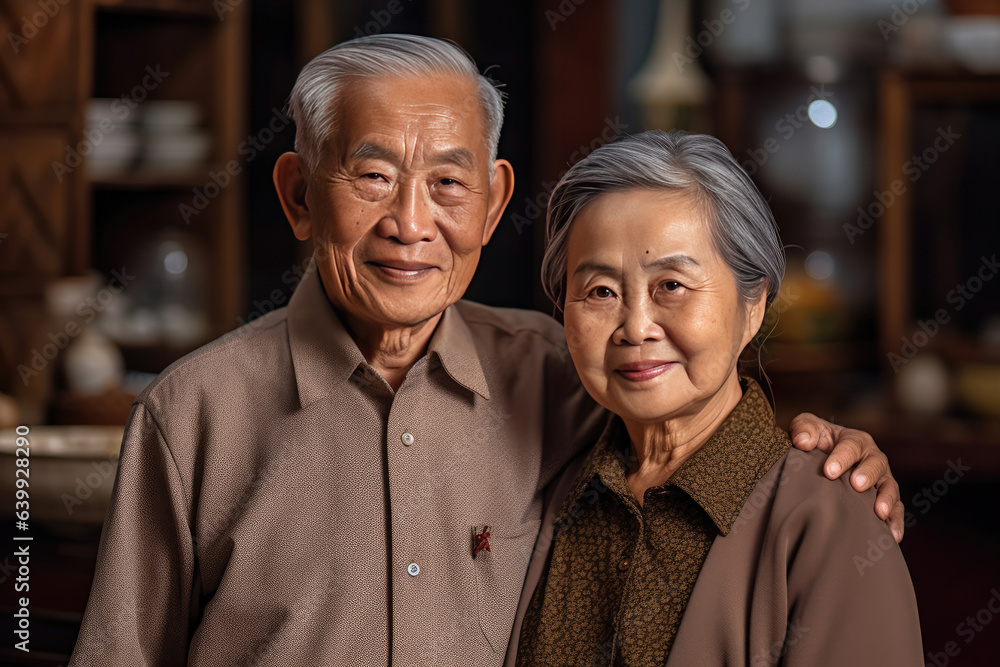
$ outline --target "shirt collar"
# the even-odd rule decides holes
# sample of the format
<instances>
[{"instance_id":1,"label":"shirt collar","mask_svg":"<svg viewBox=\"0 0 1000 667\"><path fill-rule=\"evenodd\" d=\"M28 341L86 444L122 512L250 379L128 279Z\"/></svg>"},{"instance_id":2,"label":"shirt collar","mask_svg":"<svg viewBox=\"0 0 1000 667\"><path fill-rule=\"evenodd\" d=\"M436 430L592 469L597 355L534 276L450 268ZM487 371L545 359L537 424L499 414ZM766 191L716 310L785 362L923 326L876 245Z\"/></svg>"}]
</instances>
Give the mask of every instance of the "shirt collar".
<instances>
[{"instance_id":1,"label":"shirt collar","mask_svg":"<svg viewBox=\"0 0 1000 667\"><path fill-rule=\"evenodd\" d=\"M326 396L337 387L350 380L360 364L366 364L364 357L344 326L325 293L313 260L308 266L289 302L287 319L289 342L300 402L302 408Z\"/></svg>"},{"instance_id":2,"label":"shirt collar","mask_svg":"<svg viewBox=\"0 0 1000 667\"><path fill-rule=\"evenodd\" d=\"M446 373L458 384L488 400L490 394L482 363L471 330L455 304L446 309L429 343L428 354L437 357Z\"/></svg>"},{"instance_id":3,"label":"shirt collar","mask_svg":"<svg viewBox=\"0 0 1000 667\"><path fill-rule=\"evenodd\" d=\"M787 450L791 443L786 433L775 426L770 404L757 383L750 379L741 379L744 389L742 398L720 427L698 451L685 461L662 488L673 486L683 490L700 506L716 525L722 535L728 534L757 483ZM567 514L596 476L602 485L622 498L631 498L631 493L626 480L627 460L630 450L627 430L619 417L612 415L597 443L591 451L578 479L560 510L560 515Z\"/></svg>"},{"instance_id":4,"label":"shirt collar","mask_svg":"<svg viewBox=\"0 0 1000 667\"><path fill-rule=\"evenodd\" d=\"M741 400L711 438L675 472L668 483L683 490L700 505L724 535L728 534L757 483L788 449L791 443L787 434L775 425L773 411L764 393L754 380L748 378L741 380L745 388Z\"/></svg>"},{"instance_id":5,"label":"shirt collar","mask_svg":"<svg viewBox=\"0 0 1000 667\"><path fill-rule=\"evenodd\" d=\"M287 319L289 342L300 404L304 407L327 396L337 387L350 380L359 366L368 367L367 362L327 297L314 261L311 261L289 302ZM491 396L471 331L454 304L446 310L431 339L428 349L440 362L445 371L455 382L487 399Z\"/></svg>"}]
</instances>

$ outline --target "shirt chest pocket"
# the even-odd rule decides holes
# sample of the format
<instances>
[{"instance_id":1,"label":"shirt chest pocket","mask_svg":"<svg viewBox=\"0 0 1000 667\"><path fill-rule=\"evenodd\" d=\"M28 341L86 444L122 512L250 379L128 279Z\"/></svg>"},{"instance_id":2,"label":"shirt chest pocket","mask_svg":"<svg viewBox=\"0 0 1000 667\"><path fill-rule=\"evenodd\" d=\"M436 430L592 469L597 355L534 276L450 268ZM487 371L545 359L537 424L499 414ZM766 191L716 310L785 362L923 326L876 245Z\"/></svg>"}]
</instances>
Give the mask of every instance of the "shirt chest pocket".
<instances>
[{"instance_id":1,"label":"shirt chest pocket","mask_svg":"<svg viewBox=\"0 0 1000 667\"><path fill-rule=\"evenodd\" d=\"M524 581L525 574L540 526L540 519L507 528L491 528L489 541L490 551L482 549L474 559L479 620L482 631L494 652L503 655L506 651L515 613Z\"/></svg>"}]
</instances>

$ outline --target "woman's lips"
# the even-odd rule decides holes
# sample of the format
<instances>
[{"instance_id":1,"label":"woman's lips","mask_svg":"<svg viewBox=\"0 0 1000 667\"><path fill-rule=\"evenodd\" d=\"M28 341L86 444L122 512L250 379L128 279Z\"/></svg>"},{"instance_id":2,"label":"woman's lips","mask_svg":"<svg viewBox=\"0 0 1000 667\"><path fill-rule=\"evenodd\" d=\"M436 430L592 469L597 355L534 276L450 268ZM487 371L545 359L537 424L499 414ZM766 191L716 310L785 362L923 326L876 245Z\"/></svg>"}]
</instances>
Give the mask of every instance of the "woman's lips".
<instances>
[{"instance_id":1,"label":"woman's lips","mask_svg":"<svg viewBox=\"0 0 1000 667\"><path fill-rule=\"evenodd\" d=\"M654 378L667 371L676 362L658 361L646 361L623 364L616 369L617 373L627 380L634 382L640 382Z\"/></svg>"}]
</instances>

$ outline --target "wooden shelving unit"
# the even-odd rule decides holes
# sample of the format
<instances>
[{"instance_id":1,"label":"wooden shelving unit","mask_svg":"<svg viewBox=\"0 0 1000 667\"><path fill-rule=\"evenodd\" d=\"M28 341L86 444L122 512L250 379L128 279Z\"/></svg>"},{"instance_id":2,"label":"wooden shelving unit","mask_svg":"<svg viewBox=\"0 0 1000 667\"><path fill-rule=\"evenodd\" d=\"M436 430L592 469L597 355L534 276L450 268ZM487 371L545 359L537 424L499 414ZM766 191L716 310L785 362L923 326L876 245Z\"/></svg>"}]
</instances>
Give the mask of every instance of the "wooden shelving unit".
<instances>
[{"instance_id":1,"label":"wooden shelving unit","mask_svg":"<svg viewBox=\"0 0 1000 667\"><path fill-rule=\"evenodd\" d=\"M880 191L891 189L894 182L901 179L901 167L927 147L914 144L914 117L917 107L955 108L964 105L987 104L1000 105L1000 75L984 75L952 67L930 70L888 68L882 72L879 87L880 109ZM880 221L880 346L888 351L898 348L902 337L913 332L917 326L917 317L913 312L913 285L914 269L912 255L914 249L913 200L916 187L914 182L887 207ZM929 170L923 186L934 176Z\"/></svg>"},{"instance_id":2,"label":"wooden shelving unit","mask_svg":"<svg viewBox=\"0 0 1000 667\"><path fill-rule=\"evenodd\" d=\"M205 298L210 318L209 339L235 327L244 302L244 175L235 175L194 219L186 221L178 210L232 160L242 164L238 149L247 136L247 45L248 2L226 3L225 12L203 0L86 0L61 4L15 53L11 48L0 51L0 197L5 202L0 216L0 327L9 333L0 337L0 388L35 406L46 402L53 378L24 386L13 370L44 342L49 329L43 298L45 286L54 279L95 269L106 274L128 261L131 246L172 228L194 236L210 259ZM177 100L196 103L201 112L200 130L211 139L206 161L179 171L157 169L155 163L109 175L105 170L89 178L87 160L67 170L54 165L71 163L69 157L85 140L87 106L90 98L130 98L136 90L147 101ZM40 9L35 1L1 0L5 6L0 13L0 28L20 35L23 17L31 17ZM141 87L149 69L169 73L153 86Z\"/></svg>"}]
</instances>

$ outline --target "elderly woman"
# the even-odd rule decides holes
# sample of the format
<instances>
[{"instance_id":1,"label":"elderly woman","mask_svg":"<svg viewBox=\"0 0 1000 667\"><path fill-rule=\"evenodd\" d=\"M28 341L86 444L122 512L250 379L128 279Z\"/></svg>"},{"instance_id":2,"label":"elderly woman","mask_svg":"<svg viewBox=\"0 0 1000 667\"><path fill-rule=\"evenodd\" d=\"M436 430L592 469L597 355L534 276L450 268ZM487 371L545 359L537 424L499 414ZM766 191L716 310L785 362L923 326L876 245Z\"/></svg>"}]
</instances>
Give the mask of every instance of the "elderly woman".
<instances>
[{"instance_id":1,"label":"elderly woman","mask_svg":"<svg viewBox=\"0 0 1000 667\"><path fill-rule=\"evenodd\" d=\"M767 204L723 144L710 136L654 131L627 138L599 149L570 169L551 195L543 273L549 295L563 308L568 348L587 391L614 414L595 447L571 466L555 486L515 624L520 630L518 665L922 665L920 633L912 584L900 552L885 525L870 512L874 491L858 494L844 481L827 481L822 472L825 454L791 449L788 434L776 427L770 405L757 384L738 375L739 355L755 335L780 286L784 268L783 248Z\"/></svg>"}]
</instances>

